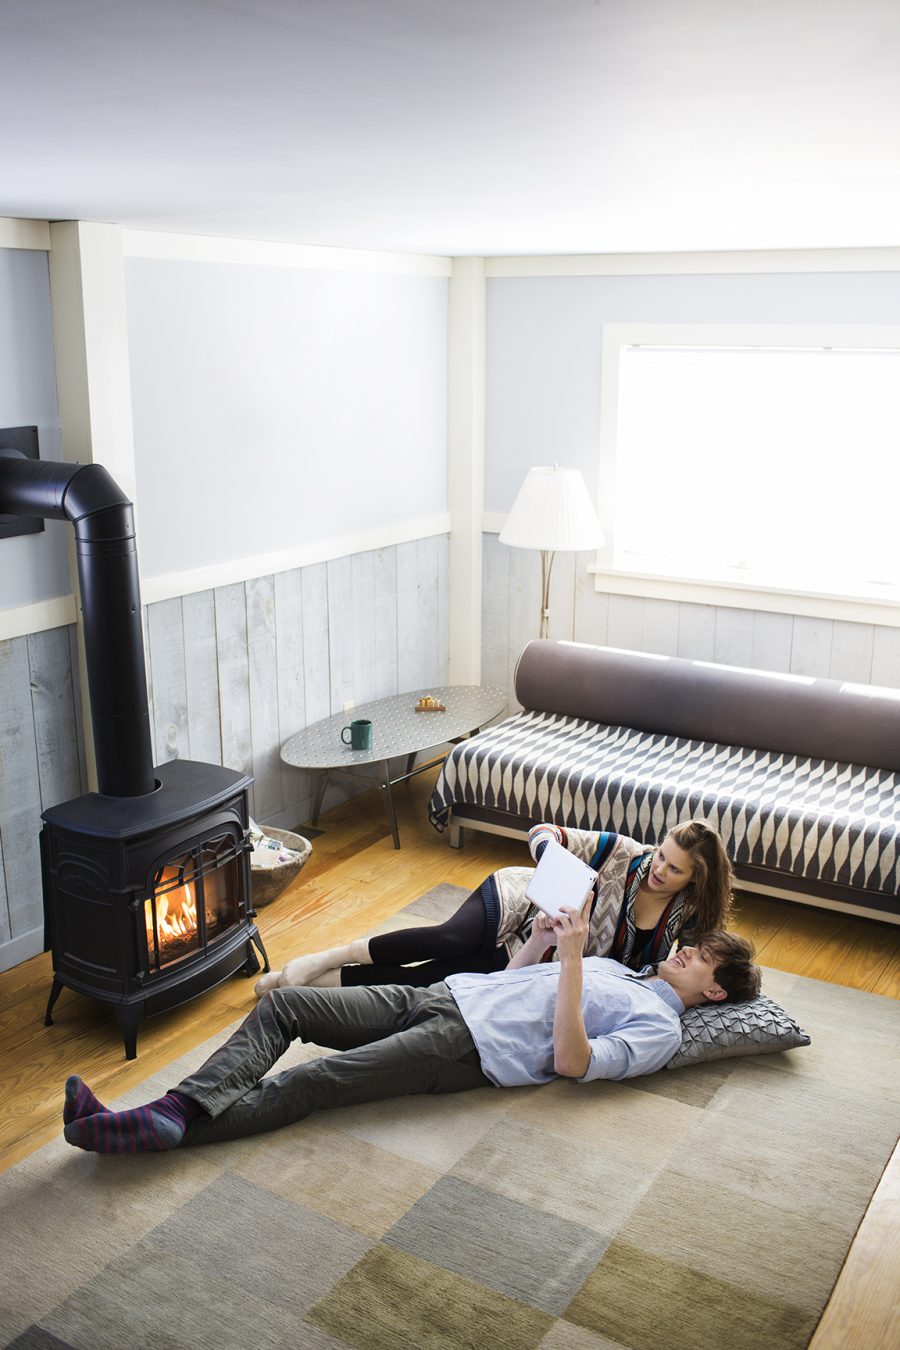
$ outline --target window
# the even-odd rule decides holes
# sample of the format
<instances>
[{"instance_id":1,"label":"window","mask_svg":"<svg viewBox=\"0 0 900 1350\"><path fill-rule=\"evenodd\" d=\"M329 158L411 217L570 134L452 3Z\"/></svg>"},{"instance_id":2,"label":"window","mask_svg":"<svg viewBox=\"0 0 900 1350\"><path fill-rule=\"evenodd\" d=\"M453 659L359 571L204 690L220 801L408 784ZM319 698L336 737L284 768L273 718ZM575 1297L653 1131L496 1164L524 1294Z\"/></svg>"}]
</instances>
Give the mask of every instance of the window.
<instances>
[{"instance_id":1,"label":"window","mask_svg":"<svg viewBox=\"0 0 900 1350\"><path fill-rule=\"evenodd\" d=\"M605 348L604 393L604 440L600 494L609 542L602 565L615 571L714 584L892 602L900 602L900 343L825 345L798 341L792 330L775 330L776 341L717 342L634 342L621 330Z\"/></svg>"}]
</instances>

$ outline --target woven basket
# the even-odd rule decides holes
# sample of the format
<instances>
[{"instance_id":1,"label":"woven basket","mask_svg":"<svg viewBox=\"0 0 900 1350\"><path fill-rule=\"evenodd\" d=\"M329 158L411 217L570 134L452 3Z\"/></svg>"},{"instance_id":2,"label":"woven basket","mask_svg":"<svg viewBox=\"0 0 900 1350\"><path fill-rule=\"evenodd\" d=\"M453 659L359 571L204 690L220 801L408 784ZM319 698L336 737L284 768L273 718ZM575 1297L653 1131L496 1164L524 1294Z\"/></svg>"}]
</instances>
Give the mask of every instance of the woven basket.
<instances>
[{"instance_id":1,"label":"woven basket","mask_svg":"<svg viewBox=\"0 0 900 1350\"><path fill-rule=\"evenodd\" d=\"M298 852L299 857L276 865L270 868L251 868L251 883L253 906L257 909L272 902L291 884L307 861L312 851L312 844L304 837L290 831L266 827L265 832L267 836L277 839L290 849Z\"/></svg>"}]
</instances>

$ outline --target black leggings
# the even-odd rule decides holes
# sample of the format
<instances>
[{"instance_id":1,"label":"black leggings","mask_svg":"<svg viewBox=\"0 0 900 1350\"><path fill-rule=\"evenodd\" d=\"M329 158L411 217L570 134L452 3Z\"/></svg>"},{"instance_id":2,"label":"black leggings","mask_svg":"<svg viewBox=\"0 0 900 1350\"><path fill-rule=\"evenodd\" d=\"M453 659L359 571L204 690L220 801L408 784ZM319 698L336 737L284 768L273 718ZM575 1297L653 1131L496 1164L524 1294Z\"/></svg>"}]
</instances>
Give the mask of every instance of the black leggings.
<instances>
[{"instance_id":1,"label":"black leggings","mask_svg":"<svg viewBox=\"0 0 900 1350\"><path fill-rule=\"evenodd\" d=\"M369 939L369 949L373 965L344 966L341 972L341 985L372 985L396 983L420 987L430 985L458 972L488 972L506 968L508 958L505 948L494 945L494 934L490 933L484 899L480 889L471 894L451 917L440 925L403 929Z\"/></svg>"}]
</instances>

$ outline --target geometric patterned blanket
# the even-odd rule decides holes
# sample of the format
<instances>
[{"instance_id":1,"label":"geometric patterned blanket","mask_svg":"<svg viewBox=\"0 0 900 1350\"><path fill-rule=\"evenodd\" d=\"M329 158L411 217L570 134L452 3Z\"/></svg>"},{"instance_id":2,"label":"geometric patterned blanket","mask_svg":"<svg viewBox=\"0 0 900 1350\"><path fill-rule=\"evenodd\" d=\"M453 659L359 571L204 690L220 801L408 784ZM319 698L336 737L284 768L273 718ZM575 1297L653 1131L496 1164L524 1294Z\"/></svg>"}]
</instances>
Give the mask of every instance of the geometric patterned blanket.
<instances>
[{"instance_id":1,"label":"geometric patterned blanket","mask_svg":"<svg viewBox=\"0 0 900 1350\"><path fill-rule=\"evenodd\" d=\"M829 882L896 896L900 887L900 775L886 770L645 732L557 714L526 710L454 747L447 757L432 796L428 815L439 830L445 827L449 810L458 803L492 808L535 821L548 820L571 827L613 831L653 843L679 821L700 815L719 831L732 862L773 869L814 882Z\"/></svg>"}]
</instances>

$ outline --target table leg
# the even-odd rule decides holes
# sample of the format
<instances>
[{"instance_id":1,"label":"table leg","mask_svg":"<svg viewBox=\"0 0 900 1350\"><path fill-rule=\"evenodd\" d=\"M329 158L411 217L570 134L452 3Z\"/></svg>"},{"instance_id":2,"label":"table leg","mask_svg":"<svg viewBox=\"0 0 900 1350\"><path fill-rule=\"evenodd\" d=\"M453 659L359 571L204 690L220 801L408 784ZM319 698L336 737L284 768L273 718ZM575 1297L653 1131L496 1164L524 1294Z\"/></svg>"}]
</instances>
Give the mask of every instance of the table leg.
<instances>
[{"instance_id":1,"label":"table leg","mask_svg":"<svg viewBox=\"0 0 900 1350\"><path fill-rule=\"evenodd\" d=\"M416 752L415 752L407 756L406 767L405 771L407 775L411 775L416 759Z\"/></svg>"},{"instance_id":2,"label":"table leg","mask_svg":"<svg viewBox=\"0 0 900 1350\"><path fill-rule=\"evenodd\" d=\"M384 781L378 785L383 798L391 827L394 849L401 848L396 816L392 797L390 773L390 760L385 760L382 765L384 777Z\"/></svg>"},{"instance_id":3,"label":"table leg","mask_svg":"<svg viewBox=\"0 0 900 1350\"><path fill-rule=\"evenodd\" d=\"M313 813L311 818L311 822L313 826L317 825L329 777L328 773L324 771L319 771L317 775L317 782L314 803Z\"/></svg>"}]
</instances>

